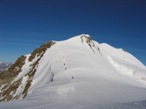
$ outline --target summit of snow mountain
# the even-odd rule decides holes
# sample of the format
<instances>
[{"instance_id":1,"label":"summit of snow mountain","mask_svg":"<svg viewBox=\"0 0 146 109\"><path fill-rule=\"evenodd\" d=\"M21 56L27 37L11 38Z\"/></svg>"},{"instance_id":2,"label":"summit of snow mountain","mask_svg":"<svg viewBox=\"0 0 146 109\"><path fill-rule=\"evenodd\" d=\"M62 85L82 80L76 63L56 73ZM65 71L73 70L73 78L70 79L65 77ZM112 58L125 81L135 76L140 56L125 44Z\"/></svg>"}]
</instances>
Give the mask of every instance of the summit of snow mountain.
<instances>
[{"instance_id":1,"label":"summit of snow mountain","mask_svg":"<svg viewBox=\"0 0 146 109\"><path fill-rule=\"evenodd\" d=\"M129 103L137 101L141 101L145 100L146 96L145 87L146 89L146 69L144 65L137 59L131 54L120 49L115 48L105 43L101 44L95 41L87 34L82 34L63 41L50 41L42 45L31 53L27 55L21 57L6 71L0 74L0 101L8 101L26 98L24 100L16 101L11 105L15 108L15 103L18 102L23 105L24 102L34 101L38 101L37 103L41 105L42 104L38 102L41 100L46 103L50 108L59 109L61 108L64 109L64 106L70 106L67 108L71 108L73 106L82 107L81 109L92 106L112 104L125 103ZM29 104L27 108L28 108L31 104ZM1 107L6 106L5 104Z\"/></svg>"}]
</instances>

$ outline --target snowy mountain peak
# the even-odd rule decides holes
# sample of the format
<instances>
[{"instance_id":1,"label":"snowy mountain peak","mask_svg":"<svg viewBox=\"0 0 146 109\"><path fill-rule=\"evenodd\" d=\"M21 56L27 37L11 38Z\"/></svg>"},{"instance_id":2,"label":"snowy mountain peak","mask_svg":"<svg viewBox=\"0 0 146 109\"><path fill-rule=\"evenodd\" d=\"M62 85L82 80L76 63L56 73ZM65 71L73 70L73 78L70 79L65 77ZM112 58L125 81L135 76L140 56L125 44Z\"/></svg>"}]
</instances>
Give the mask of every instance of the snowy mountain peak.
<instances>
[{"instance_id":1,"label":"snowy mountain peak","mask_svg":"<svg viewBox=\"0 0 146 109\"><path fill-rule=\"evenodd\" d=\"M85 38L90 37L92 37L88 34L82 34L75 36L69 39L77 38L75 39L77 39L81 37L87 37Z\"/></svg>"},{"instance_id":2,"label":"snowy mountain peak","mask_svg":"<svg viewBox=\"0 0 146 109\"><path fill-rule=\"evenodd\" d=\"M100 44L92 39L88 34L82 34L69 39L64 41L50 41L42 45L31 53L27 55L21 57L5 72L0 75L0 101L7 101L21 99L25 98L29 100L44 100L53 105L55 109L57 109L53 103L59 103L63 106L71 103L71 107L73 103L85 104L90 104L94 105L101 104L111 104L138 101L144 100L146 97L144 96L145 92L146 84L146 69L144 65L137 59L129 53L124 51L120 49L117 49L107 44ZM113 98L113 100L110 99Z\"/></svg>"},{"instance_id":3,"label":"snowy mountain peak","mask_svg":"<svg viewBox=\"0 0 146 109\"><path fill-rule=\"evenodd\" d=\"M75 36L65 41L71 41L75 43L79 41L81 41L83 43L84 40L85 42L91 40L92 40L91 36L87 34L80 34L82 35Z\"/></svg>"}]
</instances>

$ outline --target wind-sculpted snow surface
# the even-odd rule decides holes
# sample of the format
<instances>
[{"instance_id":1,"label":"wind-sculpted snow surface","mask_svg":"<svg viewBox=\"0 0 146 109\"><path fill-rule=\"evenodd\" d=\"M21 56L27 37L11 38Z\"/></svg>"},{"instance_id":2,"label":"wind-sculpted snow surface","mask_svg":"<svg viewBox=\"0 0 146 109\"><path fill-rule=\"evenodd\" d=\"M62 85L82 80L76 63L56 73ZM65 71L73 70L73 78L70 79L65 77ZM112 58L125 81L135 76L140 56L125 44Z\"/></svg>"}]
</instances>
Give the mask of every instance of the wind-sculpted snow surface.
<instances>
[{"instance_id":1,"label":"wind-sculpted snow surface","mask_svg":"<svg viewBox=\"0 0 146 109\"><path fill-rule=\"evenodd\" d=\"M13 100L17 101L3 102L0 103L0 109L41 109L39 108L46 109L145 109L146 105L146 69L144 65L138 60L133 56L127 52L123 51L122 49L118 49L114 48L109 45L104 43L100 44L92 39L89 35L83 34L67 40L50 43L47 47L35 50L35 52L26 56L25 63L16 78L12 80L10 84L12 84L16 81L22 79L18 87L15 87L15 91L11 92ZM0 94L6 92L4 91L5 84L1 86ZM21 100L15 100L16 97ZM1 99L4 98L1 94ZM22 93L26 91L28 93ZM41 52L37 52L41 50Z\"/></svg>"}]
</instances>

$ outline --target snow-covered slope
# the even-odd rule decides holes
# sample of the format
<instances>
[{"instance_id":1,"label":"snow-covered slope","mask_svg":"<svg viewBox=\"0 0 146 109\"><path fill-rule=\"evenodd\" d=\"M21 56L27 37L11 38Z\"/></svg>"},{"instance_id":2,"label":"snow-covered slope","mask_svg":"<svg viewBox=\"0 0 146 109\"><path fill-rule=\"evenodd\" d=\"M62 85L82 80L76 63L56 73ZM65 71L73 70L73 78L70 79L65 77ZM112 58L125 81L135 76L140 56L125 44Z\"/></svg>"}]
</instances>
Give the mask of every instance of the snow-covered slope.
<instances>
[{"instance_id":1,"label":"snow-covered slope","mask_svg":"<svg viewBox=\"0 0 146 109\"><path fill-rule=\"evenodd\" d=\"M83 35L76 36L70 39L63 41L59 41L57 42L53 41L46 43L32 53L22 57L11 67L7 73L12 72L12 77L10 82L6 82L1 77L2 83L1 82L0 99L2 101L7 101L19 99L23 100L12 101L7 103L5 102L0 103L0 109L7 109L11 108L20 109L41 109L39 108L48 109L112 109L130 109L145 109L146 91L146 68L140 61L130 54L126 52L121 49L116 49L105 43L101 44L97 42L92 40L90 36L86 34L81 34Z\"/></svg>"}]
</instances>

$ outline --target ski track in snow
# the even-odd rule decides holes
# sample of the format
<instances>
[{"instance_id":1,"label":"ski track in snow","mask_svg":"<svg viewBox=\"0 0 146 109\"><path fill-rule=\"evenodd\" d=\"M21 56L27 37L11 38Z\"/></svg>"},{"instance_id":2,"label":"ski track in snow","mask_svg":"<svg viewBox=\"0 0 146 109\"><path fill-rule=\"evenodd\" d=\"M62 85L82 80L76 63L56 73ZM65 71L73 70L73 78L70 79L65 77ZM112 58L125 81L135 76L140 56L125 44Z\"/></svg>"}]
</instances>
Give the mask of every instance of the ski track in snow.
<instances>
[{"instance_id":1,"label":"ski track in snow","mask_svg":"<svg viewBox=\"0 0 146 109\"><path fill-rule=\"evenodd\" d=\"M66 72L67 68L67 65L65 57L66 57L65 54L60 50L62 50L61 47L61 41L58 46L58 51L62 58L62 62L65 68L64 68Z\"/></svg>"}]
</instances>

